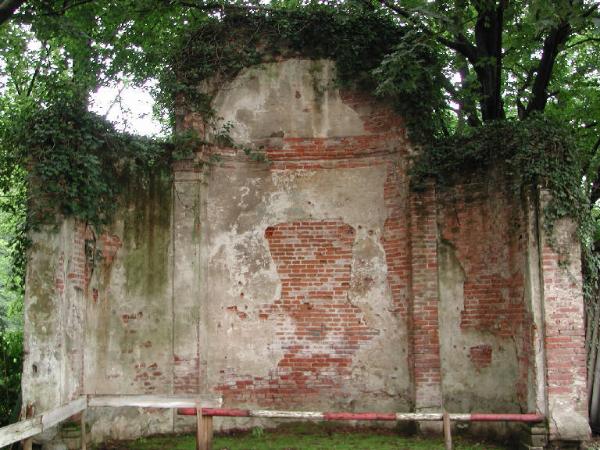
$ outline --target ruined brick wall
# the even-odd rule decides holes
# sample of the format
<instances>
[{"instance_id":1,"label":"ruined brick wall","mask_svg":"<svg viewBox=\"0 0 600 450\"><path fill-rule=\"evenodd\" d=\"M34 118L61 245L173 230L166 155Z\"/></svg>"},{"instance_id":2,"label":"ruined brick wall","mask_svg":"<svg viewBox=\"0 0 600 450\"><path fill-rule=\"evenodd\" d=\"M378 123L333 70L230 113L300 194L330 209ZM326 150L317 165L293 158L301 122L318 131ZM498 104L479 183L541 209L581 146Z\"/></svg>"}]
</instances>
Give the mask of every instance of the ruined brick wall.
<instances>
[{"instance_id":1,"label":"ruined brick wall","mask_svg":"<svg viewBox=\"0 0 600 450\"><path fill-rule=\"evenodd\" d=\"M512 190L509 182L499 171L489 173L485 179L478 178L469 183L460 184L446 191L440 200L439 211L441 259L440 275L441 279L440 297L442 314L441 320L443 367L447 375L444 379L445 404L452 409L494 408L501 407L517 412L528 409L530 358L532 350L532 317L528 309L525 293L525 271L527 246L526 215L522 197ZM465 387L469 394L464 396Z\"/></svg>"},{"instance_id":2,"label":"ruined brick wall","mask_svg":"<svg viewBox=\"0 0 600 450\"><path fill-rule=\"evenodd\" d=\"M340 409L410 409L414 402L411 390L412 369L409 364L408 314L410 297L410 244L407 222L409 216L406 157L409 150L401 120L387 106L375 104L369 96L333 88L330 65L303 60L274 65L268 69L271 76L251 85L237 81L241 93L224 88L225 97L215 99L218 113L226 121L245 115L251 118L233 127L233 137L264 152L269 163L254 162L237 149L216 149L223 163L211 168L206 188L207 206L205 254L209 255L207 281L210 301L203 331L213 346L205 356L208 385L223 394L226 404L234 405ZM250 102L273 102L275 97L288 111L270 111L263 108L238 114ZM313 66L322 68L317 72L324 94L318 99L305 75ZM256 72L250 71L240 79L256 77Z\"/></svg>"},{"instance_id":3,"label":"ruined brick wall","mask_svg":"<svg viewBox=\"0 0 600 450\"><path fill-rule=\"evenodd\" d=\"M26 298L28 356L24 368L25 399L45 409L81 394L219 394L227 406L325 410L424 411L548 412L545 406L585 415L580 278L565 276L539 232L539 210L531 199L514 194L499 169L491 171L485 179L465 179L449 190L430 184L421 192L410 190L408 174L412 149L401 119L387 105L361 93L339 90L333 62L294 59L246 69L221 89L214 100L215 116L232 125L231 136L238 147L203 146L192 159L174 164L173 179L157 179L143 192L131 185L115 223L97 237L85 227L65 221L59 233L36 234ZM88 413L94 439L121 438L188 429L194 422L168 411L126 409ZM192 128L208 140L215 137L197 114L190 114L179 119L180 129ZM227 421L218 426L252 426L250 421ZM267 157L264 162L241 149L251 148Z\"/></svg>"},{"instance_id":4,"label":"ruined brick wall","mask_svg":"<svg viewBox=\"0 0 600 450\"><path fill-rule=\"evenodd\" d=\"M541 230L541 273L544 303L544 341L546 361L545 373L546 375L550 438L556 440L578 440L589 434L585 344L584 307L581 288L581 268L580 247L574 223L568 220L562 220L554 224L554 243ZM542 208L549 200L549 193L544 191L541 195Z\"/></svg>"}]
</instances>

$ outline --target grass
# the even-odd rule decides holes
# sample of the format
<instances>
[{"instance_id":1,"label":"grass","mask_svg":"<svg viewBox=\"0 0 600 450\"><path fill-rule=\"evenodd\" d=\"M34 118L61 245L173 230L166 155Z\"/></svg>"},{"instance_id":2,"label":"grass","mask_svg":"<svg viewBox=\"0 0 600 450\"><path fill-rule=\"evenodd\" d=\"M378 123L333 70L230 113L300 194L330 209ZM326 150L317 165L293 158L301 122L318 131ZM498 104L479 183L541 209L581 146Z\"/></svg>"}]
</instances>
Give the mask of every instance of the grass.
<instances>
[{"instance_id":1,"label":"grass","mask_svg":"<svg viewBox=\"0 0 600 450\"><path fill-rule=\"evenodd\" d=\"M400 435L389 429L353 429L333 424L291 424L272 430L254 429L250 431L215 436L213 443L213 450L429 450L444 449L442 438L429 438ZM195 437L191 435L180 435L178 436L164 436L145 438L126 443L121 442L105 444L97 449L102 450L195 450ZM495 444L456 437L452 439L456 450L505 450L509 448Z\"/></svg>"}]
</instances>

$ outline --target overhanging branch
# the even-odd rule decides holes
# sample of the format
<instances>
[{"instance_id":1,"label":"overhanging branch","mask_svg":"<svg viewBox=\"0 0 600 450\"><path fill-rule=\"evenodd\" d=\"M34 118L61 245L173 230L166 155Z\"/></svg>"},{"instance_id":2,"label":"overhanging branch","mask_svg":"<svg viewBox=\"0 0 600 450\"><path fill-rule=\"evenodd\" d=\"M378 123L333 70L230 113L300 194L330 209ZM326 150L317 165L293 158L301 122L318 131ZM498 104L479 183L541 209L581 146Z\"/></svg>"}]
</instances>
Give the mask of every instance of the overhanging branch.
<instances>
[{"instance_id":1,"label":"overhanging branch","mask_svg":"<svg viewBox=\"0 0 600 450\"><path fill-rule=\"evenodd\" d=\"M0 25L9 20L15 12L26 0L4 0L0 2Z\"/></svg>"},{"instance_id":2,"label":"overhanging branch","mask_svg":"<svg viewBox=\"0 0 600 450\"><path fill-rule=\"evenodd\" d=\"M463 33L456 33L454 39L449 39L439 35L430 28L419 22L410 11L396 4L389 0L379 0L381 4L409 21L414 25L419 26L423 31L431 36L441 44L457 52L466 58L471 64L475 64L478 60L477 49L468 39Z\"/></svg>"},{"instance_id":3,"label":"overhanging branch","mask_svg":"<svg viewBox=\"0 0 600 450\"><path fill-rule=\"evenodd\" d=\"M535 111L543 111L546 105L548 98L548 89L557 55L562 50L572 31L572 27L568 21L563 21L550 31L544 42L541 59L536 69L536 76L533 84L531 98L527 106L525 113L525 117Z\"/></svg>"}]
</instances>

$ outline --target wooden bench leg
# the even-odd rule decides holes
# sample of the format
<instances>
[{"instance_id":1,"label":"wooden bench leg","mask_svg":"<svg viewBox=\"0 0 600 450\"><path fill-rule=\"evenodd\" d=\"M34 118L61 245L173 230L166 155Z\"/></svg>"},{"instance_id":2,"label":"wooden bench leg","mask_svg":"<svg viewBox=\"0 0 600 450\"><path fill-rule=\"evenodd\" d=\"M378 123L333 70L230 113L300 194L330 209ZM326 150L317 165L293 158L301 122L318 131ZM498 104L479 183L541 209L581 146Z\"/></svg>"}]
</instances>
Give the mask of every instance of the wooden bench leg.
<instances>
[{"instance_id":1,"label":"wooden bench leg","mask_svg":"<svg viewBox=\"0 0 600 450\"><path fill-rule=\"evenodd\" d=\"M443 416L443 427L444 437L445 449L448 450L452 450L452 444L451 427L451 423L449 418L449 414L444 409Z\"/></svg>"},{"instance_id":2,"label":"wooden bench leg","mask_svg":"<svg viewBox=\"0 0 600 450\"><path fill-rule=\"evenodd\" d=\"M203 419L204 429L205 449L208 450L212 450L213 430L213 417L211 416L204 416Z\"/></svg>"},{"instance_id":3,"label":"wooden bench leg","mask_svg":"<svg viewBox=\"0 0 600 450\"><path fill-rule=\"evenodd\" d=\"M80 420L81 434L81 450L87 450L87 442L86 421L86 412L84 409L81 414Z\"/></svg>"},{"instance_id":4,"label":"wooden bench leg","mask_svg":"<svg viewBox=\"0 0 600 450\"><path fill-rule=\"evenodd\" d=\"M26 419L30 418L34 416L34 411L35 409L33 405L29 404L28 404L25 409L25 417ZM32 450L33 442L33 438L28 438L23 441L22 442L23 450Z\"/></svg>"},{"instance_id":5,"label":"wooden bench leg","mask_svg":"<svg viewBox=\"0 0 600 450\"><path fill-rule=\"evenodd\" d=\"M203 416L201 408L196 408L197 423L196 450L212 450L213 426L213 416Z\"/></svg>"}]
</instances>

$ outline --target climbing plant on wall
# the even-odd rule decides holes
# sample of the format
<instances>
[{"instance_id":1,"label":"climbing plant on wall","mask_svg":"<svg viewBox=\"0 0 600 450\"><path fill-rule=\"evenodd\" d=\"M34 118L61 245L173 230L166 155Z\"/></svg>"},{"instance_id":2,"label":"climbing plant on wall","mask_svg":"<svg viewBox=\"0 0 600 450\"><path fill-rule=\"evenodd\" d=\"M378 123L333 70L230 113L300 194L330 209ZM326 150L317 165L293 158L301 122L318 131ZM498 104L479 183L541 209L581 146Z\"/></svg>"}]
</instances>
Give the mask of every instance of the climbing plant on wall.
<instances>
[{"instance_id":1,"label":"climbing plant on wall","mask_svg":"<svg viewBox=\"0 0 600 450\"><path fill-rule=\"evenodd\" d=\"M415 127L415 132L425 128L430 132L435 132L435 123L443 108L441 57L430 44L430 39L408 26L401 26L383 11L354 5L334 7L320 4L312 4L308 6L285 9L249 9L232 7L219 16L202 18L196 26L186 31L174 45L169 64L161 77L160 103L166 110L173 111L173 100L193 105L207 119L211 118L211 83L214 89L246 67L287 57L297 56L314 59L334 59L337 70L336 79L339 84L373 92L381 85L380 90L387 97L393 98L396 105L414 123L420 123L422 127ZM393 53L402 53L402 62L391 67L386 57ZM200 93L197 88L209 80L209 85Z\"/></svg>"},{"instance_id":2,"label":"climbing plant on wall","mask_svg":"<svg viewBox=\"0 0 600 450\"><path fill-rule=\"evenodd\" d=\"M10 183L15 171L26 170L28 181L28 224L33 227L54 222L57 216L73 217L97 227L110 222L119 203L118 196L133 177L139 186L143 187L154 169L168 168L169 156L169 145L165 142L160 142L119 132L108 121L88 111L84 105L76 99L63 98L52 99L45 105L30 104L15 112L16 117L9 117L12 127L3 129L1 136L5 151L10 149L10 155L5 155L5 160L11 158L10 163L2 167L1 178Z\"/></svg>"},{"instance_id":3,"label":"climbing plant on wall","mask_svg":"<svg viewBox=\"0 0 600 450\"><path fill-rule=\"evenodd\" d=\"M411 139L421 150L413 171L415 188L424 177L436 177L440 186L454 182L452 174L480 172L493 164L502 163L513 176L515 190L524 185L542 183L555 194L548 211L548 224L567 214L579 220L588 285L595 287L598 271L594 249L600 248L592 206L600 196L599 168L600 88L597 72L600 63L597 3L590 0L528 1L483 0L435 1L418 0L397 2L392 0L329 2L274 1L270 3L132 0L3 1L0 7L0 90L0 191L13 201L0 204L4 210L23 211L28 204L27 214L18 213L11 250L23 277L25 231L58 215L75 217L100 227L110 221L125 179L146 180L156 171L168 167L177 148L193 149L198 143L194 137L157 141L117 132L105 119L87 111L90 92L125 75L140 84L157 76L161 81L155 91L161 113L173 123L177 104L189 103L208 120L216 120L210 106L210 89L198 90L198 86L211 80L215 87L249 65L297 55L308 58L332 58L336 60L338 83L371 91L396 107L406 120Z\"/></svg>"}]
</instances>

